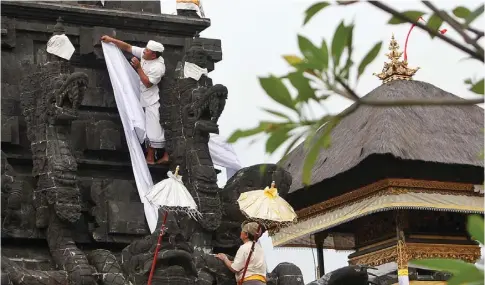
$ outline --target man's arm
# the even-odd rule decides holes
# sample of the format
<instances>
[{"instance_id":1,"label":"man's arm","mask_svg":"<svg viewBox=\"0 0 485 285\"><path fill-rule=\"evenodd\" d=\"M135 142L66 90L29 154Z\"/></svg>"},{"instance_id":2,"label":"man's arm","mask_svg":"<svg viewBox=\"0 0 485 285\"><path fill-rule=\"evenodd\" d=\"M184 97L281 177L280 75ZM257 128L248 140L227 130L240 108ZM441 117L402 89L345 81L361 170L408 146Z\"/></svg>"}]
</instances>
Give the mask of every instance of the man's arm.
<instances>
[{"instance_id":1,"label":"man's arm","mask_svg":"<svg viewBox=\"0 0 485 285\"><path fill-rule=\"evenodd\" d=\"M129 44L120 40L105 35L101 37L101 40L108 43L113 43L119 48L124 51L131 53L132 53L132 46Z\"/></svg>"},{"instance_id":2,"label":"man's arm","mask_svg":"<svg viewBox=\"0 0 485 285\"><path fill-rule=\"evenodd\" d=\"M216 257L223 261L223 262L230 271L234 273L238 273L239 272L244 268L245 262L244 254L239 249L234 259L234 261L230 261L226 255L224 254L217 254Z\"/></svg>"},{"instance_id":3,"label":"man's arm","mask_svg":"<svg viewBox=\"0 0 485 285\"><path fill-rule=\"evenodd\" d=\"M150 81L147 75L146 75L141 67L142 66L138 64L138 65L139 66L135 67L138 74L142 83L146 86L145 87L149 88L154 85L150 82Z\"/></svg>"}]
</instances>

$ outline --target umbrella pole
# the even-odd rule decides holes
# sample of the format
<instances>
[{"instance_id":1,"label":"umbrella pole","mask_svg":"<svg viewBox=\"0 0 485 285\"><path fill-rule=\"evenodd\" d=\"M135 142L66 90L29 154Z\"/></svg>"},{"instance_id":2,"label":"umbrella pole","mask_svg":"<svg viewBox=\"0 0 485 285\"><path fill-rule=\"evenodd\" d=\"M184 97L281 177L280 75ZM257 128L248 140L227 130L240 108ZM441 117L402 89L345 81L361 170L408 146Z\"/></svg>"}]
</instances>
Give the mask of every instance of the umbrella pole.
<instances>
[{"instance_id":1,"label":"umbrella pole","mask_svg":"<svg viewBox=\"0 0 485 285\"><path fill-rule=\"evenodd\" d=\"M252 254L253 254L255 245L259 238L260 232L262 227L259 224L258 229L258 233L253 242L247 259L246 262L243 272L242 276L239 282L238 281L239 285L241 285L244 281L244 280Z\"/></svg>"},{"instance_id":2,"label":"umbrella pole","mask_svg":"<svg viewBox=\"0 0 485 285\"><path fill-rule=\"evenodd\" d=\"M161 246L162 240L162 238L164 234L164 228L168 214L168 211L166 211L165 210L162 224L160 228L160 232L158 238L157 245L155 251L154 256L151 267L149 278L147 284L147 285L151 285L152 280L155 268L157 257Z\"/></svg>"}]
</instances>

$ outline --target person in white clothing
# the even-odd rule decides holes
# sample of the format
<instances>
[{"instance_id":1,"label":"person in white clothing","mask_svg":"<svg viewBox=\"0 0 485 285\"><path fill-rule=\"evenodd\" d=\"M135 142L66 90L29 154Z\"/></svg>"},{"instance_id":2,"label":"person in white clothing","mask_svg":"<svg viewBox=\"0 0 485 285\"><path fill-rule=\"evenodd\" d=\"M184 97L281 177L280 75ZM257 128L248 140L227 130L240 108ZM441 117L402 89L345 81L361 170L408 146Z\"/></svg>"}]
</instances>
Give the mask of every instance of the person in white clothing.
<instances>
[{"instance_id":1,"label":"person in white clothing","mask_svg":"<svg viewBox=\"0 0 485 285\"><path fill-rule=\"evenodd\" d=\"M223 261L226 266L233 272L236 274L236 278L237 284L250 285L261 285L266 284L266 275L267 271L265 258L263 249L259 242L255 242L254 251L248 264L248 267L243 281L241 279L251 248L256 236L258 235L259 225L254 222L250 222L243 225L240 237L244 244L239 248L233 261L230 261L226 255L221 253L217 254L216 257Z\"/></svg>"},{"instance_id":2,"label":"person in white clothing","mask_svg":"<svg viewBox=\"0 0 485 285\"><path fill-rule=\"evenodd\" d=\"M160 123L159 104L159 91L158 84L165 73L165 66L162 54L164 50L164 46L160 43L150 40L145 48L136 47L117 39L104 35L101 40L108 43L113 43L119 48L134 55L131 60L131 64L137 72L140 78L140 102L145 111L146 123L147 149L147 153L146 160L148 164L153 164L168 163L169 159L168 153L165 151L163 157L155 162L155 149L163 149L165 145L164 131Z\"/></svg>"}]
</instances>

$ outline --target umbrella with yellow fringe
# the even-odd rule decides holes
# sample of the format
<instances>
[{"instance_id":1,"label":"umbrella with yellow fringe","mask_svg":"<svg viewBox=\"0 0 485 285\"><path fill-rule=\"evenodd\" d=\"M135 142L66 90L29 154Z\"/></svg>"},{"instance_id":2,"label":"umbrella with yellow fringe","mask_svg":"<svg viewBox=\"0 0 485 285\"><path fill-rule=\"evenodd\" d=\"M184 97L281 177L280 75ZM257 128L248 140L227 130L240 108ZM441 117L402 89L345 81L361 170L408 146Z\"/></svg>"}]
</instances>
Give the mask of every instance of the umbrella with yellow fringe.
<instances>
[{"instance_id":1,"label":"umbrella with yellow fringe","mask_svg":"<svg viewBox=\"0 0 485 285\"><path fill-rule=\"evenodd\" d=\"M269 188L268 186L263 190L259 190L249 191L241 194L238 200L238 202L241 212L246 216L248 220L256 222L259 224L258 233L255 237L240 280L241 285L243 281L248 267L248 265L254 249L255 244L261 235L262 226L271 230L270 233L279 227L294 223L297 221L297 216L293 208L282 198L279 196L274 180Z\"/></svg>"}]
</instances>

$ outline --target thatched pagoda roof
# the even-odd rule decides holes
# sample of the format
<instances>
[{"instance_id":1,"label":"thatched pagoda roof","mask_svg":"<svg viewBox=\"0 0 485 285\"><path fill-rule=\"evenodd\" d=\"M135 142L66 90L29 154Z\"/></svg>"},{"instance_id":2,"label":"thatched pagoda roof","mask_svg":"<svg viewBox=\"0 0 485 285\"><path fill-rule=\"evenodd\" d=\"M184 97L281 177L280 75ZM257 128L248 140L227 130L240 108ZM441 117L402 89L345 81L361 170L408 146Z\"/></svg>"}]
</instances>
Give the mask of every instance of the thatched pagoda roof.
<instances>
[{"instance_id":1,"label":"thatched pagoda roof","mask_svg":"<svg viewBox=\"0 0 485 285\"><path fill-rule=\"evenodd\" d=\"M485 162L479 157L484 145L484 110L476 105L465 105L463 106L447 106L425 107L420 106L404 107L383 107L361 106L355 111L340 122L331 133L332 143L331 147L321 151L312 170L311 186L342 173L355 167L366 158L374 154L389 154L399 159L439 163L444 164L469 165L483 167ZM459 97L428 83L418 81L397 80L381 85L364 97L373 100L386 99L459 99ZM302 179L303 163L308 150L301 144L293 150L281 165L293 175L293 182L290 189L291 193L303 188Z\"/></svg>"}]
</instances>

